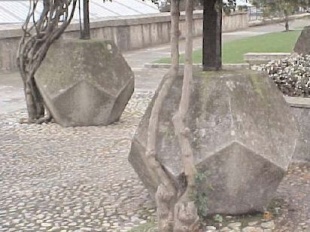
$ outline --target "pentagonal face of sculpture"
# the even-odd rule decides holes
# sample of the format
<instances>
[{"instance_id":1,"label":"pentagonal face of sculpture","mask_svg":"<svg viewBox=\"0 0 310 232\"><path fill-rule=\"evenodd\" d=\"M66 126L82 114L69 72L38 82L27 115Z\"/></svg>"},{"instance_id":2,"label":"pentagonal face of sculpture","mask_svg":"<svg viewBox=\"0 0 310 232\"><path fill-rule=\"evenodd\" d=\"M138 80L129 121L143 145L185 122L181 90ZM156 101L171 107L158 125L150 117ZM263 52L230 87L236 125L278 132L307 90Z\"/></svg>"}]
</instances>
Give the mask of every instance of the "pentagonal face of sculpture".
<instances>
[{"instance_id":1,"label":"pentagonal face of sculpture","mask_svg":"<svg viewBox=\"0 0 310 232\"><path fill-rule=\"evenodd\" d=\"M77 125L81 126L96 125L107 124L109 119L111 110L114 103L114 98L85 81L81 81L75 85L55 98L49 103L56 106L54 112L54 116L56 121L60 124L66 126L73 126Z\"/></svg>"},{"instance_id":2,"label":"pentagonal face of sculpture","mask_svg":"<svg viewBox=\"0 0 310 232\"><path fill-rule=\"evenodd\" d=\"M295 148L295 143L297 136L295 121L281 94L265 75L243 70L245 71L221 72L211 72L196 74L194 81L195 88L192 92L190 108L186 120L191 133L190 138L196 164L208 163L209 159L221 160L226 155L221 155L220 151L233 149L227 153L237 154L234 144L241 144L240 154L244 153L248 163L252 164L259 163L259 168L267 167L273 175L257 188L263 188L258 205L235 209L229 213L236 214L262 208L272 195L277 185L282 180L283 172L287 169ZM183 167L180 157L180 148L175 136L171 119L177 109L181 94L182 78L178 78L173 85L165 101L161 112L157 138L157 158L177 185L182 185L182 176ZM145 165L142 161L145 155L143 151L146 147L148 123L151 109L151 104L140 124L134 139L129 159L141 179L154 196L155 182L150 185L150 179L156 179L156 174L150 173L146 167L141 170L140 166ZM242 175L252 174L254 179L257 173L251 172L245 168L238 170L237 168L229 170L237 183ZM231 158L241 166L243 161L238 155L226 156ZM245 179L243 184L251 184L251 179ZM212 163L221 165L226 163L216 161ZM251 199L252 194L245 192ZM234 201L234 196L227 200ZM142 148L136 149L138 143ZM252 192L253 197L258 193ZM281 175L274 175L279 171ZM223 168L215 166L218 170ZM228 185L224 182L222 186ZM240 198L245 197L240 194ZM148 181L143 180L147 177Z\"/></svg>"},{"instance_id":3,"label":"pentagonal face of sculpture","mask_svg":"<svg viewBox=\"0 0 310 232\"><path fill-rule=\"evenodd\" d=\"M264 208L272 198L279 184L279 180L283 178L285 171L281 168L271 162L266 161L262 156L248 149L238 142L234 142L197 165L199 173L203 173L205 176L205 183L200 183L199 190L204 193L205 193L208 199L207 205L209 214L242 214L252 212L262 212Z\"/></svg>"},{"instance_id":4,"label":"pentagonal face of sculpture","mask_svg":"<svg viewBox=\"0 0 310 232\"><path fill-rule=\"evenodd\" d=\"M132 165L135 169L140 178L143 182L143 183L149 191L153 198L155 197L155 193L157 188L159 184L157 175L150 169L147 163L147 160L145 156L145 146L141 144L140 144L138 140L134 139L132 143L130 157L129 155L129 160Z\"/></svg>"},{"instance_id":5,"label":"pentagonal face of sculpture","mask_svg":"<svg viewBox=\"0 0 310 232\"><path fill-rule=\"evenodd\" d=\"M113 108L111 110L109 121L108 125L109 124L113 122L118 121L126 105L125 106L124 102L128 102L128 98L129 100L134 90L134 80L133 78L129 80L129 81L124 89L120 91L113 104Z\"/></svg>"},{"instance_id":6,"label":"pentagonal face of sculpture","mask_svg":"<svg viewBox=\"0 0 310 232\"><path fill-rule=\"evenodd\" d=\"M134 80L133 73L113 42L107 41L79 40L61 40L52 45L35 78L43 97L57 122L64 126L68 126L107 125L119 119L134 90ZM68 109L63 111L64 106L64 102L66 102ZM76 116L72 118L72 112L75 112ZM76 107L76 109L70 108L71 107Z\"/></svg>"}]
</instances>

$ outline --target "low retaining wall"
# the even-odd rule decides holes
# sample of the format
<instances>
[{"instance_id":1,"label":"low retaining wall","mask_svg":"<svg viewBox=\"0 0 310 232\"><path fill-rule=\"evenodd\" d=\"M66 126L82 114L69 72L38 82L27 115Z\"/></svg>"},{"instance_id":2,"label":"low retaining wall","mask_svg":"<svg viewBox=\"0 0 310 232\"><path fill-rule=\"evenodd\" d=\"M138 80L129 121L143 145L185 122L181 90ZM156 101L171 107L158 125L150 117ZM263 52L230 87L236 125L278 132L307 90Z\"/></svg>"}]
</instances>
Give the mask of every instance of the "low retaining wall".
<instances>
[{"instance_id":1,"label":"low retaining wall","mask_svg":"<svg viewBox=\"0 0 310 232\"><path fill-rule=\"evenodd\" d=\"M294 161L309 162L310 162L310 98L292 97L285 97L285 99L290 106L297 120L299 129L299 137L296 146L295 152L293 158Z\"/></svg>"},{"instance_id":2,"label":"low retaining wall","mask_svg":"<svg viewBox=\"0 0 310 232\"><path fill-rule=\"evenodd\" d=\"M253 65L265 64L273 60L279 60L287 57L291 55L291 53L248 53L244 54L244 61L250 65L250 66Z\"/></svg>"},{"instance_id":3,"label":"low retaining wall","mask_svg":"<svg viewBox=\"0 0 310 232\"><path fill-rule=\"evenodd\" d=\"M95 39L100 39L113 40L121 51L125 51L143 48L170 42L170 27L171 23L170 18L170 13L161 13L159 14L145 15L139 16L121 17L110 19L105 19L101 21L91 23L91 36ZM0 29L0 71L11 71L16 70L16 53L21 34L20 26L9 28L5 28L1 26ZM223 30L224 32L244 29L248 27L248 17L247 13L239 12L227 16L223 16ZM203 16L202 11L196 11L194 14L194 21L193 30L194 36L202 36ZM68 38L79 38L80 34L79 29L79 24L71 24L62 37L65 39ZM185 20L184 13L182 13L180 25L181 39L185 34Z\"/></svg>"},{"instance_id":4,"label":"low retaining wall","mask_svg":"<svg viewBox=\"0 0 310 232\"><path fill-rule=\"evenodd\" d=\"M260 20L251 21L249 24L250 27L252 27L266 25L278 23L282 23L285 22L285 18L283 17L279 18L271 18ZM310 18L310 14L308 13L304 13L300 14L288 16L290 21L293 20L305 18ZM284 26L283 27L284 29Z\"/></svg>"},{"instance_id":5,"label":"low retaining wall","mask_svg":"<svg viewBox=\"0 0 310 232\"><path fill-rule=\"evenodd\" d=\"M249 69L250 67L248 63L240 63L238 64L222 64L222 68L225 70L232 70L245 69ZM169 69L171 66L171 64L165 63L145 63L144 66L146 68L152 68ZM193 68L200 70L202 69L203 65L200 63L194 63L193 66ZM182 63L180 63L179 66L182 70L184 68L184 64Z\"/></svg>"}]
</instances>

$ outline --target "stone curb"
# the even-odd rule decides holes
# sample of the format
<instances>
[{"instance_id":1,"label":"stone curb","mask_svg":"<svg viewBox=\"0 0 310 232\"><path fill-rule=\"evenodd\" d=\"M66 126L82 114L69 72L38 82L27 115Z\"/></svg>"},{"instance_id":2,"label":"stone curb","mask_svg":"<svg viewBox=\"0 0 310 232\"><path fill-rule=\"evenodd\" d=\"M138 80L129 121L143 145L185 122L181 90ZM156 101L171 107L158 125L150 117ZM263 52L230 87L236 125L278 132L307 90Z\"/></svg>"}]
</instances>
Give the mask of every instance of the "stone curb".
<instances>
[{"instance_id":1,"label":"stone curb","mask_svg":"<svg viewBox=\"0 0 310 232\"><path fill-rule=\"evenodd\" d=\"M223 64L223 69L231 70L238 69L243 69L241 68L249 69L249 64L247 63L242 63L238 64ZM154 68L169 69L171 66L171 64L163 63L147 63L143 65L145 66L143 67L148 68ZM202 68L202 64L196 63L194 63L193 66L195 68ZM180 68L184 68L184 64L180 64Z\"/></svg>"},{"instance_id":2,"label":"stone curb","mask_svg":"<svg viewBox=\"0 0 310 232\"><path fill-rule=\"evenodd\" d=\"M310 108L310 98L297 97L293 97L285 96L284 97L286 101L291 107L298 108Z\"/></svg>"},{"instance_id":3,"label":"stone curb","mask_svg":"<svg viewBox=\"0 0 310 232\"><path fill-rule=\"evenodd\" d=\"M251 53L246 53L243 55L244 59L245 62L251 65L257 65L267 63L273 60L278 60L283 59L292 55L292 53L257 53L249 52Z\"/></svg>"}]
</instances>

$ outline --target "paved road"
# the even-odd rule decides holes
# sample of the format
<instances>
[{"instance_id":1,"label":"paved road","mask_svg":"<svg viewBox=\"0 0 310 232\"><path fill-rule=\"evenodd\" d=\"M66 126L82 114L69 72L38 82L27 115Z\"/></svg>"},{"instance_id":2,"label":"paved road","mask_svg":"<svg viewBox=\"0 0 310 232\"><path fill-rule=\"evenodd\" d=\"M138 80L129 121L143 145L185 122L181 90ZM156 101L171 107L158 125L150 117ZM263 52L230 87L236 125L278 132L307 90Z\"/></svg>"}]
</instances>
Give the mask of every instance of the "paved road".
<instances>
[{"instance_id":1,"label":"paved road","mask_svg":"<svg viewBox=\"0 0 310 232\"><path fill-rule=\"evenodd\" d=\"M136 91L147 91L156 89L159 82L166 71L157 69L155 70L144 68L144 64L152 62L160 58L170 56L170 46L167 44L158 46L124 53L124 56L135 73L136 79ZM21 81L18 73L2 74L0 72L0 114L12 112L25 108L25 105ZM283 31L284 25L281 23L269 25L253 27L240 31L223 33L223 40L224 42L247 37L278 31ZM291 26L292 29L299 29L309 24L309 20L303 19L292 21ZM194 49L201 48L202 42L202 38L196 38L194 41ZM181 42L181 52L184 51L184 42Z\"/></svg>"}]
</instances>

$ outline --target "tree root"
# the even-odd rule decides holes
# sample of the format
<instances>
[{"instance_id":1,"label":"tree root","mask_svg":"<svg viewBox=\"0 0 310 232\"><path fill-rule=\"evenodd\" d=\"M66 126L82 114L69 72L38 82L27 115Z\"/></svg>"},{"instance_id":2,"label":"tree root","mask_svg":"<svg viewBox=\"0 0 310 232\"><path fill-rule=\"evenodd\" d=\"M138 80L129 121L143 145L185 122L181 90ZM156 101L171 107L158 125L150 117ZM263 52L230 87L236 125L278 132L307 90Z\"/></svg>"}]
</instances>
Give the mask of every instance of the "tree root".
<instances>
[{"instance_id":1,"label":"tree root","mask_svg":"<svg viewBox=\"0 0 310 232\"><path fill-rule=\"evenodd\" d=\"M40 124L47 123L51 122L53 118L51 115L47 115L45 116L40 118L35 121L36 124Z\"/></svg>"},{"instance_id":2,"label":"tree root","mask_svg":"<svg viewBox=\"0 0 310 232\"><path fill-rule=\"evenodd\" d=\"M49 112L48 110L46 114L46 115L37 119L23 118L22 117L19 121L20 124L40 124L49 123L53 121L53 117L52 116Z\"/></svg>"},{"instance_id":3,"label":"tree root","mask_svg":"<svg viewBox=\"0 0 310 232\"><path fill-rule=\"evenodd\" d=\"M21 118L19 121L20 124L31 124L36 123L34 121L29 118Z\"/></svg>"},{"instance_id":4,"label":"tree root","mask_svg":"<svg viewBox=\"0 0 310 232\"><path fill-rule=\"evenodd\" d=\"M197 209L194 202L193 201L189 201L187 202L178 202L175 206L175 214L174 231L172 232L191 232L198 231L199 227L200 227L198 214L197 213Z\"/></svg>"}]
</instances>

